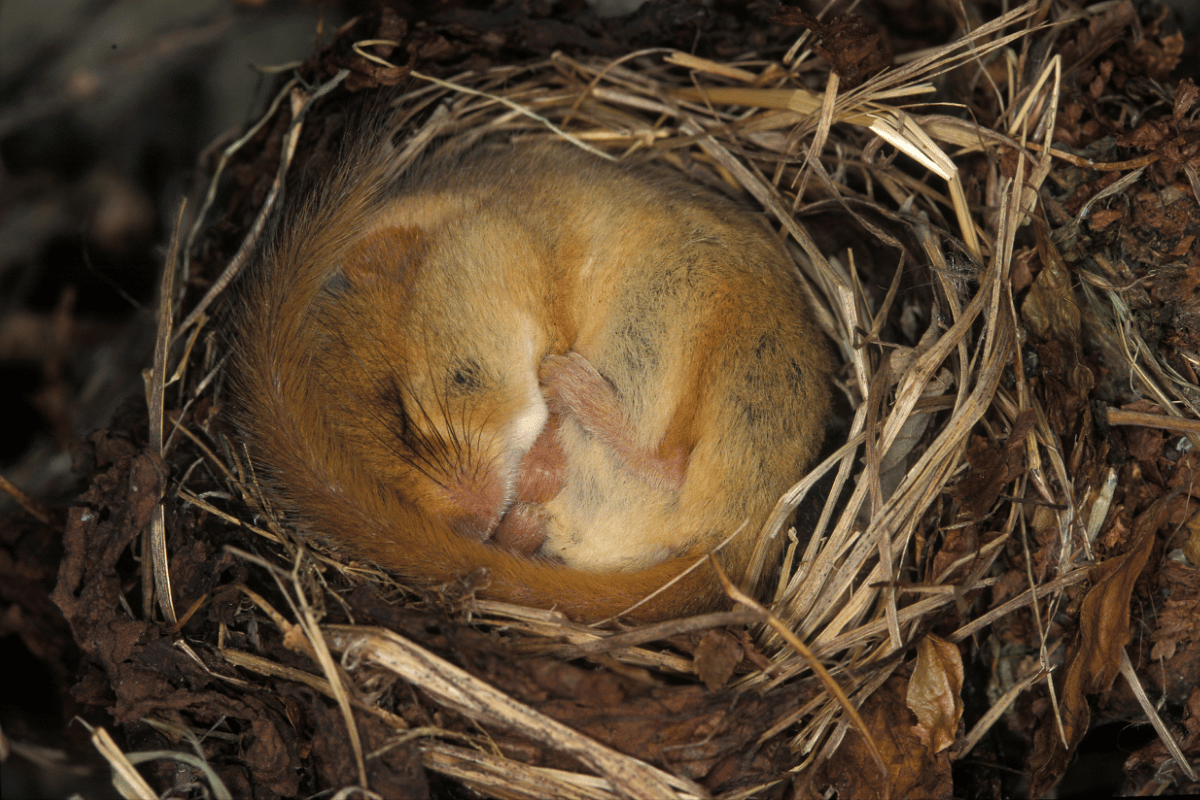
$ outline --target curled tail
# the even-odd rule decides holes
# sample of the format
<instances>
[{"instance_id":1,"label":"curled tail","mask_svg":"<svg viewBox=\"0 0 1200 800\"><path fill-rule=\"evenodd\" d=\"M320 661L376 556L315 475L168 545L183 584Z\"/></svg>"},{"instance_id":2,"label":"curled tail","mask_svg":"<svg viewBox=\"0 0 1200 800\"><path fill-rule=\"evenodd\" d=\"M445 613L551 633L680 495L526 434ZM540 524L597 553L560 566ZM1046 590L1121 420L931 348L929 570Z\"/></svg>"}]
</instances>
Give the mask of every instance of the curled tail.
<instances>
[{"instance_id":1,"label":"curled tail","mask_svg":"<svg viewBox=\"0 0 1200 800\"><path fill-rule=\"evenodd\" d=\"M592 622L622 614L693 566L704 554L673 558L635 572L602 573L566 568L544 560L522 556L456 531L448 521L430 513L417 499L406 497L402 487L388 486L374 475L325 427L316 400L321 394L311 375L303 372L276 335L244 348L239 376L242 426L258 464L265 465L274 494L305 530L311 531L352 554L429 585L447 583L480 569L487 571L478 593L487 598L534 607L556 609L579 621ZM709 565L702 564L629 615L643 621L666 619L713 607L723 595ZM288 333L285 325L277 329L281 338Z\"/></svg>"}]
</instances>

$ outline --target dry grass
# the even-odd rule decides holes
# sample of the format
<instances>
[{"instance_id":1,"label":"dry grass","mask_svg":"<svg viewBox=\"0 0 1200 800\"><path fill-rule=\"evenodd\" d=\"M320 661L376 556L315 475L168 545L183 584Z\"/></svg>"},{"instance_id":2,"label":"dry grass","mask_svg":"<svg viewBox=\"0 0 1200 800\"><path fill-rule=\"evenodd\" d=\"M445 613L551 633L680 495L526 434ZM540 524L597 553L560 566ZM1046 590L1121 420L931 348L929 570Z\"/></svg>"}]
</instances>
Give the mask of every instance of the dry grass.
<instances>
[{"instance_id":1,"label":"dry grass","mask_svg":"<svg viewBox=\"0 0 1200 800\"><path fill-rule=\"evenodd\" d=\"M758 552L753 569L779 577L764 607L750 601L727 613L619 631L576 625L551 612L467 600L469 623L500 631L513 652L591 659L608 667L696 679L693 659L653 644L678 633L750 623L770 665L737 678L733 691L755 692L825 672L831 686L759 737L788 736L798 773L825 760L855 723L851 712L902 664L901 654L926 638L933 621L994 581L994 559L1024 536L1025 512L1013 502L986 545L932 575L919 554L934 534L928 528L963 469L968 436L982 427L999 437L1032 412L1023 448L1027 469L1008 493L1039 500L1058 517L1063 545L1056 571L999 609L968 621L946 638L958 643L1007 612L1032 606L1039 621L1068 587L1084 579L1090 554L1071 532L1108 508L1102 495L1080 502L1057 435L1024 379L1010 279L1017 231L1038 216L1038 191L1058 156L1047 137L1056 114L1062 70L1057 57L1035 48L1046 4L1031 1L948 46L936 48L847 92L800 38L785 61L712 62L672 50L642 51L608 62L555 55L540 63L437 78L417 72L395 100L397 123L409 133L404 157L415 160L435 139L491 136L560 137L611 158L644 151L695 179L757 203L784 235L809 287L818 318L844 363L838 386L851 413L848 440L782 498L763 535L791 537L782 571ZM370 713L392 725L398 740L422 739L425 767L497 797L704 797L703 788L597 743L506 695L394 632L361 626L322 624L324 606L339 602L312 564L315 557L357 580L396 590L391 578L363 565L346 566L298 544L275 523L233 520L290 549L294 563L276 566L245 555L275 579L292 606L281 610L245 586L233 587L317 667L311 674L222 646L224 658L252 674L301 682L339 703L364 786L368 756L351 720ZM155 438L168 451L188 438L235 492L269 520L271 514L234 442L223 453L204 446L205 437L169 423L167 409L185 409L218 383L222 352L207 339L211 309L245 264L285 183L302 127L345 76L340 74L318 87L287 83L263 118L263 126L288 105L293 121L275 183L236 256L202 301L185 312L164 310L154 369L147 374ZM533 766L506 757L478 737L439 728L415 729L373 701L361 675L390 674L485 727L513 731L577 760L591 774ZM896 263L860 265L854 251L826 252L805 225L808 212L833 208L890 246ZM1179 379L1164 368L1135 365L1147 352L1123 317L1117 288L1098 284L1085 289L1112 309L1116 335L1144 392L1171 409L1180 397ZM949 107L923 107L934 79L951 71L964 83L991 81L1001 126L983 127ZM786 522L825 476L831 485L813 537L800 540ZM1041 668L1006 693L967 736L966 752L1024 690L1050 673L1043 632ZM149 556L164 618L175 623L160 515ZM991 179L988 196L968 198L955 159L982 153ZM221 176L217 174L186 235L177 262L185 273ZM222 506L190 488L185 475L178 497L199 509L228 517ZM918 295L900 292L902 273L926 267L930 279ZM913 341L899 334L917 301L926 303ZM378 41L363 41L357 51L384 65ZM221 168L250 140L253 130L226 149ZM168 269L163 296L177 298ZM879 287L878 291L864 289L864 268ZM179 624L213 598L199 600Z\"/></svg>"}]
</instances>

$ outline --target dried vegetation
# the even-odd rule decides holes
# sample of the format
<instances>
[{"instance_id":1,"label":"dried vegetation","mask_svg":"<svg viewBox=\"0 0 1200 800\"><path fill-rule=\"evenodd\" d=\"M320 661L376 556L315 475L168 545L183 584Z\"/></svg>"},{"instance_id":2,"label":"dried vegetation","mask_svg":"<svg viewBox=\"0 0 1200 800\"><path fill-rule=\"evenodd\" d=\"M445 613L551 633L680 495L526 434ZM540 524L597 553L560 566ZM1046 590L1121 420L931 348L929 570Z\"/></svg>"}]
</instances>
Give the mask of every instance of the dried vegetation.
<instances>
[{"instance_id":1,"label":"dried vegetation","mask_svg":"<svg viewBox=\"0 0 1200 800\"><path fill-rule=\"evenodd\" d=\"M386 797L452 794L457 784L494 797L679 797L940 796L1049 791L1097 720L1151 722L1156 733L1125 762L1129 788L1195 787L1200 741L1200 502L1197 498L1200 342L1200 102L1194 83L1168 81L1183 39L1122 1L1092 7L1038 0L985 20L974 3L955 4L962 38L889 58L879 31L859 17L814 18L780 11L759 54L734 56L658 48L601 56L580 49L514 65L490 54L484 36L408 25L393 15L359 19L286 81L257 127L212 151L212 180L189 206L163 287L158 349L147 379L148 414L92 438L92 487L70 511L55 598L91 665L76 690L81 702L109 706L124 742L106 752L116 766L148 750L173 750L142 769L159 791L187 776L222 796L293 797L358 785ZM474 576L433 596L414 592L377 570L297 541L275 520L221 415L225 350L217 312L286 185L322 169L355 102L381 86L391 87L413 157L442 137L559 136L615 157L642 150L699 181L758 205L787 237L826 332L839 348L845 429L820 466L781 501L771 526L793 537L784 564L757 564L778 580L767 598L736 597L735 611L643 627L582 627L554 614L474 599ZM793 509L808 505L813 536L788 534Z\"/></svg>"}]
</instances>

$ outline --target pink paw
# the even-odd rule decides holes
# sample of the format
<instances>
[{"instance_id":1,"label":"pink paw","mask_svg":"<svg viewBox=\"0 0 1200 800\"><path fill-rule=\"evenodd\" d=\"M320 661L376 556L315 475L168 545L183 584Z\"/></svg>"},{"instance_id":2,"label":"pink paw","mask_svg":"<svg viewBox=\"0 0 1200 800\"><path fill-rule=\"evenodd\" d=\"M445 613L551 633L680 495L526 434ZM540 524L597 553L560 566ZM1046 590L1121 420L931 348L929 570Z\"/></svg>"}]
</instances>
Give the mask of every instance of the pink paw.
<instances>
[{"instance_id":1,"label":"pink paw","mask_svg":"<svg viewBox=\"0 0 1200 800\"><path fill-rule=\"evenodd\" d=\"M584 429L604 443L620 461L623 468L651 486L669 490L681 487L686 474L689 453L680 447L665 455L659 452L660 448L648 448L637 444L636 427L623 408L611 383L581 354L573 351L563 356L548 355L541 364L540 377L547 402L555 413L573 416Z\"/></svg>"}]
</instances>

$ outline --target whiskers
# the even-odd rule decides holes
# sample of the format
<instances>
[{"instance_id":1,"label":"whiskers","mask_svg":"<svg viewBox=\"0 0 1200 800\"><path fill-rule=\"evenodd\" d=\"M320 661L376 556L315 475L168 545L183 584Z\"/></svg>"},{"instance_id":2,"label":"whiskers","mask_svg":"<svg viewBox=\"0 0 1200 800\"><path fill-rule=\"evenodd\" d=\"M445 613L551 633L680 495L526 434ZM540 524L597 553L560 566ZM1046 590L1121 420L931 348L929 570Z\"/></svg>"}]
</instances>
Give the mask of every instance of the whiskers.
<instances>
[{"instance_id":1,"label":"whiskers","mask_svg":"<svg viewBox=\"0 0 1200 800\"><path fill-rule=\"evenodd\" d=\"M347 452L355 452L375 474L371 476L383 489L395 491L410 500L436 509L459 530L487 540L513 501L516 464L510 464L504 436L504 420L496 407L481 402L480 391L455 392L447 383L447 377L434 367L434 358L412 347L403 359L368 327L332 330L316 365L331 400L331 431L344 430Z\"/></svg>"}]
</instances>

